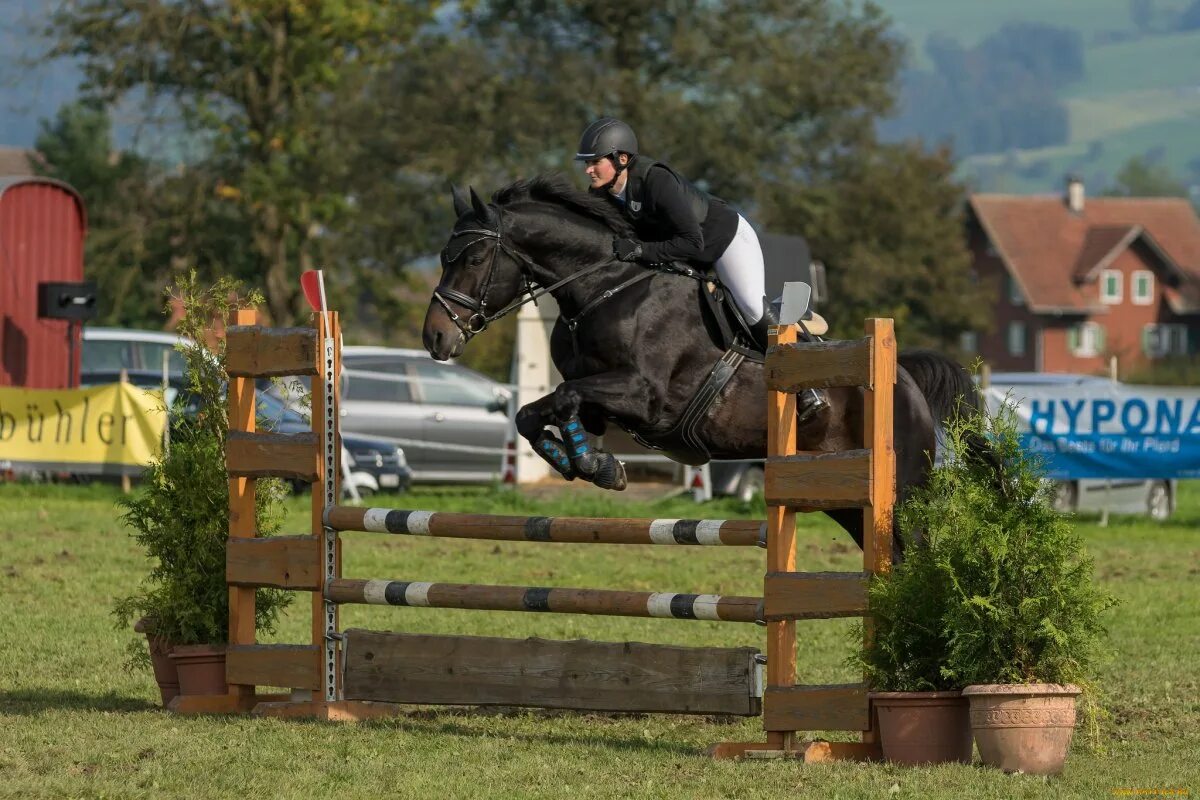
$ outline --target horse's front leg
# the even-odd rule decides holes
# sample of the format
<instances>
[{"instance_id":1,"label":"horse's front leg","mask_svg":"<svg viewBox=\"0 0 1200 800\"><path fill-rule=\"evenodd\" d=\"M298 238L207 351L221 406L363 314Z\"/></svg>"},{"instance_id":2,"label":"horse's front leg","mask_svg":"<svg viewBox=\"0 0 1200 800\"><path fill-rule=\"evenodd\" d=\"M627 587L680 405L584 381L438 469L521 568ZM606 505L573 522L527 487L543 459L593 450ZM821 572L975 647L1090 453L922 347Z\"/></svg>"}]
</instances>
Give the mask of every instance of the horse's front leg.
<instances>
[{"instance_id":1,"label":"horse's front leg","mask_svg":"<svg viewBox=\"0 0 1200 800\"><path fill-rule=\"evenodd\" d=\"M517 413L515 423L518 431L530 444L535 452L568 480L574 480L576 474L571 464L567 449L559 438L546 430L547 425L557 424L554 413L555 395L551 393L521 408Z\"/></svg>"},{"instance_id":2,"label":"horse's front leg","mask_svg":"<svg viewBox=\"0 0 1200 800\"><path fill-rule=\"evenodd\" d=\"M566 381L557 387L554 393L554 413L558 426L562 432L571 463L577 474L604 489L623 490L627 484L624 467L613 455L594 446L580 419L580 407L586 405L590 416L616 416L638 427L650 423L652 396L649 385L642 376L622 373L607 373L576 380Z\"/></svg>"}]
</instances>

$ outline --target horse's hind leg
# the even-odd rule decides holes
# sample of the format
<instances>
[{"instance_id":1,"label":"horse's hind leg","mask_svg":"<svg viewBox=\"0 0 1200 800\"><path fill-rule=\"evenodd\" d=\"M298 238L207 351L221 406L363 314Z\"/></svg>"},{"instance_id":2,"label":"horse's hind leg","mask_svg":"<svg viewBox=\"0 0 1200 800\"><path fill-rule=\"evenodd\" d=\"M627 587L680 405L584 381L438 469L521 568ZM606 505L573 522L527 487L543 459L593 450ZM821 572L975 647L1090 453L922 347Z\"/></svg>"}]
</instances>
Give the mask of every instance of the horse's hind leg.
<instances>
[{"instance_id":1,"label":"horse's hind leg","mask_svg":"<svg viewBox=\"0 0 1200 800\"><path fill-rule=\"evenodd\" d=\"M519 433L529 441L534 451L557 471L569 480L574 480L576 475L566 448L561 440L546 430L546 426L554 422L554 395L550 394L521 408L516 415L516 426Z\"/></svg>"},{"instance_id":2,"label":"horse's hind leg","mask_svg":"<svg viewBox=\"0 0 1200 800\"><path fill-rule=\"evenodd\" d=\"M607 373L564 382L555 389L555 416L576 473L603 488L622 490L627 486L624 466L611 454L592 445L580 417L582 407L584 415L590 418L616 416L637 426L649 425L651 392L641 376L618 373Z\"/></svg>"}]
</instances>

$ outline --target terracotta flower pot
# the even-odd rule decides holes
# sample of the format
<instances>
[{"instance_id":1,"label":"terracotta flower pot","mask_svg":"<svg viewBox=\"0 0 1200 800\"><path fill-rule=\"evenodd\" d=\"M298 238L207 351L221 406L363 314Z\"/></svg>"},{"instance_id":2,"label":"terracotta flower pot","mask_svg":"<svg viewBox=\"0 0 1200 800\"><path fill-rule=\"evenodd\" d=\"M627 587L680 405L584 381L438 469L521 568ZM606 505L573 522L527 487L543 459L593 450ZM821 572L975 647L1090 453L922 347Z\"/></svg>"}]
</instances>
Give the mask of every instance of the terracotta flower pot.
<instances>
[{"instance_id":1,"label":"terracotta flower pot","mask_svg":"<svg viewBox=\"0 0 1200 800\"><path fill-rule=\"evenodd\" d=\"M880 742L884 759L890 762L907 765L946 763L972 763L972 740L967 701L958 690L933 692L872 692L870 698L879 726Z\"/></svg>"},{"instance_id":2,"label":"terracotta flower pot","mask_svg":"<svg viewBox=\"0 0 1200 800\"><path fill-rule=\"evenodd\" d=\"M962 694L969 698L971 724L983 763L1011 772L1047 775L1058 774L1063 769L1073 732L1076 718L1076 698L1080 693L1078 686L1051 684L989 684L967 686Z\"/></svg>"},{"instance_id":3,"label":"terracotta flower pot","mask_svg":"<svg viewBox=\"0 0 1200 800\"><path fill-rule=\"evenodd\" d=\"M175 663L169 657L172 647L167 641L155 635L153 621L146 618L141 618L134 625L135 632L146 634L154 676L159 688L162 703L164 707L168 706L171 700L180 693L178 672Z\"/></svg>"},{"instance_id":4,"label":"terracotta flower pot","mask_svg":"<svg viewBox=\"0 0 1200 800\"><path fill-rule=\"evenodd\" d=\"M225 646L203 645L175 646L170 656L178 670L181 695L221 695L227 693L225 669Z\"/></svg>"}]
</instances>

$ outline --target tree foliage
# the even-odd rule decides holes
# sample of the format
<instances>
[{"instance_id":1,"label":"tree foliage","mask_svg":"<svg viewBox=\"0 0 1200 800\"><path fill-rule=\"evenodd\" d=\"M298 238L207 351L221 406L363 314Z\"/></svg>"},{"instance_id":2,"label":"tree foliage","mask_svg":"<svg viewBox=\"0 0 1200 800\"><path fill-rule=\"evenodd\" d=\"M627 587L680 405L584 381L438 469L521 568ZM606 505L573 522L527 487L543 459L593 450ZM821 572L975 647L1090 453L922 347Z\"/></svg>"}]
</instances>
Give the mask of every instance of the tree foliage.
<instances>
[{"instance_id":1,"label":"tree foliage","mask_svg":"<svg viewBox=\"0 0 1200 800\"><path fill-rule=\"evenodd\" d=\"M173 201L162 204L179 222L168 226L153 274L197 266L203 278L228 273L263 286L273 320L287 323L299 310L296 275L305 268L326 266L333 300L346 310L351 334L374 341L415 344L428 296L427 256L440 250L452 223L448 183L473 184L484 193L534 173L569 169L579 131L597 115L619 115L636 127L645 153L668 162L770 232L803 234L829 269L834 292L829 309L837 334L857 335L864 315L900 316L906 343L951 343L962 330L983 325L985 300L965 279L966 258L957 209L963 189L952 180L948 154L877 141L876 123L891 110L903 49L876 5L825 0L723 0L714 3L569 0L485 0L441 8L435 0L386 4L360 0L70 0L50 23L60 53L82 58L92 95L107 102L136 90L174 106L197 153L181 170L165 170L153 185Z\"/></svg>"},{"instance_id":2,"label":"tree foliage","mask_svg":"<svg viewBox=\"0 0 1200 800\"><path fill-rule=\"evenodd\" d=\"M1105 189L1104 194L1110 196L1135 197L1189 197L1188 188L1174 177L1173 172L1163 165L1154 163L1143 157L1134 157L1125 162L1117 174L1115 184Z\"/></svg>"},{"instance_id":3,"label":"tree foliage","mask_svg":"<svg viewBox=\"0 0 1200 800\"><path fill-rule=\"evenodd\" d=\"M340 142L354 136L339 114L342 98L358 92L376 65L398 55L434 9L435 2L378 3L373 0L232 0L216 3L200 0L69 0L52 17L50 32L57 42L55 54L81 58L90 96L111 102L137 89L152 98L169 99L188 131L205 141L204 163L210 173L222 176L212 190L244 216L258 273L266 292L270 314L280 325L290 322L301 306L296 276L317 262L321 228L334 223L346 208Z\"/></svg>"},{"instance_id":4,"label":"tree foliage","mask_svg":"<svg viewBox=\"0 0 1200 800\"><path fill-rule=\"evenodd\" d=\"M891 135L949 139L962 155L1003 151L1016 148L1031 148L1066 143L1070 131L1066 106L1057 98L1056 89L1085 75L1082 37L1075 30L1034 23L1009 23L969 49L946 35L934 35L926 42L925 51L934 67L930 70L907 70L903 77L904 113L883 127Z\"/></svg>"}]
</instances>

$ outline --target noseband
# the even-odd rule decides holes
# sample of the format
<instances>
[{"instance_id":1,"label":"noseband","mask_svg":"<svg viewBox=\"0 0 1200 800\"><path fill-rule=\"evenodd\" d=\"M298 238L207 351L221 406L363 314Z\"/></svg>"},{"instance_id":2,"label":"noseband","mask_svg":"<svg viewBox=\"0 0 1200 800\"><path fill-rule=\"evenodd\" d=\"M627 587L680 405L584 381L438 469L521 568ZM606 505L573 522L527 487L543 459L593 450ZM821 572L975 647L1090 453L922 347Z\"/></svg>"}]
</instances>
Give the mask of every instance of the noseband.
<instances>
[{"instance_id":1,"label":"noseband","mask_svg":"<svg viewBox=\"0 0 1200 800\"><path fill-rule=\"evenodd\" d=\"M524 258L520 257L505 244L500 232L481 228L455 231L442 252L442 260L447 266L459 259L472 244L488 239L494 239L497 245L491 250L486 278L484 283L482 297L478 300L457 290L439 285L432 295L442 305L451 319L467 339L485 330L488 324L509 311L507 309L491 317L487 316L487 300L496 270L496 251L502 249L520 265L525 284L522 296L532 293L531 277ZM469 235L476 237L464 244L451 256L447 252L455 239ZM471 315L465 321L450 307L450 301L471 311Z\"/></svg>"},{"instance_id":2,"label":"noseband","mask_svg":"<svg viewBox=\"0 0 1200 800\"><path fill-rule=\"evenodd\" d=\"M503 235L503 222L501 208L492 206L498 229L472 228L453 232L441 255L443 263L448 266L458 260L470 246L484 240L490 239L496 242L490 253L487 274L484 281L482 295L478 300L457 290L439 285L433 293L433 298L441 304L466 341L485 330L489 324L532 301L536 304L537 298L571 282L597 271L615 262L615 257L610 256L602 261L587 267L545 288L534 291L535 278L534 270L537 264L505 242ZM496 272L496 251L501 251L515 262L521 271L524 287L515 301L493 314L487 314L488 297ZM472 312L466 321L452 309L451 302ZM449 250L455 240L467 236L474 237L453 251Z\"/></svg>"}]
</instances>

